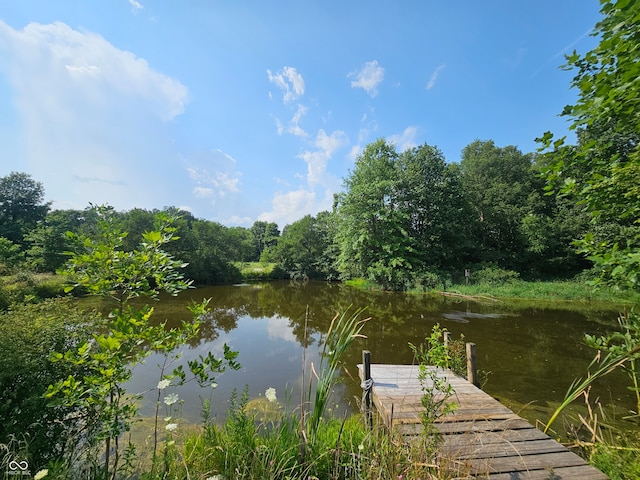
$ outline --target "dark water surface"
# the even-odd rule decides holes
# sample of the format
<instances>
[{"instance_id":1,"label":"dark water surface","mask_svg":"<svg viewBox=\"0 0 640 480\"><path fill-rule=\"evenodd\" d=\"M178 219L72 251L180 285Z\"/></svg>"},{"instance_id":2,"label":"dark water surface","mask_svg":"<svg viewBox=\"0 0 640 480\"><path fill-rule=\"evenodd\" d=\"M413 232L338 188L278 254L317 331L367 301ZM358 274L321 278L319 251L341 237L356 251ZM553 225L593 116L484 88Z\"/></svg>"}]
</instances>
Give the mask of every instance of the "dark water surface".
<instances>
[{"instance_id":1,"label":"dark water surface","mask_svg":"<svg viewBox=\"0 0 640 480\"><path fill-rule=\"evenodd\" d=\"M356 411L356 399L361 395L356 366L361 360L361 349L371 350L373 363L410 364L414 361L408 343L421 343L436 323L448 329L456 339L462 333L467 341L477 343L478 369L484 373L483 389L532 422L548 420L553 409L562 399L573 379L584 374L594 352L583 344L584 333L605 334L617 328L617 311L583 307L531 308L512 303L460 301L451 298L363 291L341 284L277 282L253 285L208 287L186 292L177 298L164 298L155 308L154 319L175 322L190 317L185 305L191 300L211 299L211 313L203 325L201 336L184 350L180 363L211 352L221 357L223 343L240 352L238 360L243 366L240 371L229 371L218 377L216 389L202 389L193 382L178 388L169 387L164 393L177 393L182 401L180 415L183 420L196 422L200 419L202 399L211 399L213 416L224 419L232 389L242 391L247 384L250 398L262 397L267 388L275 387L279 401L285 400L293 408L299 404L303 382L303 359L307 364L303 390L308 388L310 362L317 366L324 336L336 312L357 307L367 307L366 316L371 318L362 332L369 338L355 341L344 359L346 371L341 372L341 383L334 393L332 406L339 411ZM624 416L633 406L633 397L626 388L627 378L616 374L597 386L591 394L592 399L598 396L611 415ZM136 368L128 391L144 391L158 385L160 357L150 356L145 364ZM154 414L157 391L145 395L142 414Z\"/></svg>"}]
</instances>

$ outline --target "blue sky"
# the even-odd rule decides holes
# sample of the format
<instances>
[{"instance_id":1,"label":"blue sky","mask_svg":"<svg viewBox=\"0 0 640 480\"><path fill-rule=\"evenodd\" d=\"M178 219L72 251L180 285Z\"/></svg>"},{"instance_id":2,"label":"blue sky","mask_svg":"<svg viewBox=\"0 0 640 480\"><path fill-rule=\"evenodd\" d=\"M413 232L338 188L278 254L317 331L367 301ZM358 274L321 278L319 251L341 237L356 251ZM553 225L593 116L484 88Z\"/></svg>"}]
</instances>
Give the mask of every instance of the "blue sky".
<instances>
[{"instance_id":1,"label":"blue sky","mask_svg":"<svg viewBox=\"0 0 640 480\"><path fill-rule=\"evenodd\" d=\"M14 171L25 172L42 183L55 208L85 208L89 203L113 205L116 209L182 207L196 216L229 225L249 226L256 220L276 221L280 228L306 215L329 209L363 146L382 137L394 142L399 150L426 143L440 147L448 162L459 162L461 150L474 139L493 139L498 146L517 145L524 153L536 150L534 139L547 130L565 135L567 120L557 117L565 105L575 102L575 92L570 89L571 72L560 70L564 53L589 51L597 42L589 34L600 17L598 0L369 1L160 0L6 0L0 8L0 177Z\"/></svg>"}]
</instances>

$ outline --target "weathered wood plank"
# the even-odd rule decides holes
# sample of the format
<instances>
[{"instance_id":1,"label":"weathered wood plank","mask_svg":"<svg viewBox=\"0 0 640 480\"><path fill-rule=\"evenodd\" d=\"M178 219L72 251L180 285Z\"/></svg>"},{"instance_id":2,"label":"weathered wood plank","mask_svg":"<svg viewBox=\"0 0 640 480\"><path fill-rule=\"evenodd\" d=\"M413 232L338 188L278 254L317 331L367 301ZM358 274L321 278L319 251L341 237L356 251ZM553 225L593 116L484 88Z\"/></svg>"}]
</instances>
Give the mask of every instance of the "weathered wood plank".
<instances>
[{"instance_id":1,"label":"weathered wood plank","mask_svg":"<svg viewBox=\"0 0 640 480\"><path fill-rule=\"evenodd\" d=\"M449 399L459 405L454 413L437 419L435 426L442 435L443 443L439 451L442 462L465 475L469 471L473 478L489 478L493 480L595 480L606 480L607 476L587 464L583 459L543 433L496 400L475 386L449 371L429 366L438 378L443 379L455 389L455 395ZM416 438L421 434L423 427L421 422L423 389L433 387L430 379L423 384L418 379L419 367L408 365L382 365L372 364L370 376L373 380L372 401L385 424L407 438Z\"/></svg>"},{"instance_id":2,"label":"weathered wood plank","mask_svg":"<svg viewBox=\"0 0 640 480\"><path fill-rule=\"evenodd\" d=\"M461 460L466 466L470 467L473 474L487 474L502 473L548 469L553 470L564 467L581 466L586 465L585 461L577 455L571 452L560 452L535 455L472 459L465 459Z\"/></svg>"},{"instance_id":3,"label":"weathered wood plank","mask_svg":"<svg viewBox=\"0 0 640 480\"><path fill-rule=\"evenodd\" d=\"M586 465L581 466L565 467L524 471L517 472L517 474L512 473L493 474L489 476L478 476L477 479L504 480L608 480L607 476L593 467Z\"/></svg>"},{"instance_id":4,"label":"weathered wood plank","mask_svg":"<svg viewBox=\"0 0 640 480\"><path fill-rule=\"evenodd\" d=\"M549 453L568 452L568 448L549 438L543 439L515 442L504 442L485 444L479 444L476 442L456 445L448 444L443 445L440 449L441 453L446 456L454 456L459 459L477 458L475 459L514 456L536 455Z\"/></svg>"}]
</instances>

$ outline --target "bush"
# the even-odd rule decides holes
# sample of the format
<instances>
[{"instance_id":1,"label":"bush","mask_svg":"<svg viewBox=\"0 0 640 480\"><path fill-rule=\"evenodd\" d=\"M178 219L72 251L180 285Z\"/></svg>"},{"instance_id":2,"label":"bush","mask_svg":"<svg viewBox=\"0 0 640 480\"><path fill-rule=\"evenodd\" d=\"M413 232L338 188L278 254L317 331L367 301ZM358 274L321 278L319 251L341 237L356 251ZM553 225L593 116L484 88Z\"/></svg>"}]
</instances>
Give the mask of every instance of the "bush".
<instances>
[{"instance_id":1,"label":"bush","mask_svg":"<svg viewBox=\"0 0 640 480\"><path fill-rule=\"evenodd\" d=\"M84 342L99 325L98 315L80 311L68 299L55 299L32 305L15 305L8 311L0 315L0 336L3 340L3 346L0 350L0 444L10 444L13 438L28 444L29 465L38 468L45 466L48 461L59 457L68 445L68 432L73 421L68 418L69 409L49 408L43 396L49 384L65 378L72 373L72 368L50 362L50 356L55 352L63 353Z\"/></svg>"},{"instance_id":2,"label":"bush","mask_svg":"<svg viewBox=\"0 0 640 480\"><path fill-rule=\"evenodd\" d=\"M475 283L490 285L494 286L507 284L521 279L519 273L515 271L503 269L494 265L490 265L471 273L471 280Z\"/></svg>"},{"instance_id":3,"label":"bush","mask_svg":"<svg viewBox=\"0 0 640 480\"><path fill-rule=\"evenodd\" d=\"M0 278L0 311L6 310L13 304L33 303L33 301L56 297L64 295L65 279L60 276L49 274L34 274L30 272L20 272L13 275Z\"/></svg>"}]
</instances>

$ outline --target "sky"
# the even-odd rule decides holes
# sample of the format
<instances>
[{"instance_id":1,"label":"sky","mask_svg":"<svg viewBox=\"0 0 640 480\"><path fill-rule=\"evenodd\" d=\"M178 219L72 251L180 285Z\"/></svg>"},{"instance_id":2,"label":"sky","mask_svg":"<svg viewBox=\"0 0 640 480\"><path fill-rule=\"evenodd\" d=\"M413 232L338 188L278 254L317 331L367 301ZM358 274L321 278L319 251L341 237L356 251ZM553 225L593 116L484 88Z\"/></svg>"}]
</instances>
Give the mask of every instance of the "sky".
<instances>
[{"instance_id":1,"label":"sky","mask_svg":"<svg viewBox=\"0 0 640 480\"><path fill-rule=\"evenodd\" d=\"M600 17L598 0L472 0L450 1L306 0L3 0L0 9L0 177L22 171L44 185L45 197L57 209L83 209L92 204L108 204L121 211L134 208L157 209L172 206L190 211L194 216L230 226L251 226L256 220L276 222L280 228L310 214L330 209L364 146L384 137L400 151L427 143L440 149L448 162L459 162L462 149L474 140L493 140L497 146L515 145L524 153L536 151L535 138L549 130L560 136L567 134L568 121L558 115L565 105L575 103L576 91L569 86L574 73L560 69L566 53L590 51L598 42L590 33Z\"/></svg>"}]
</instances>

